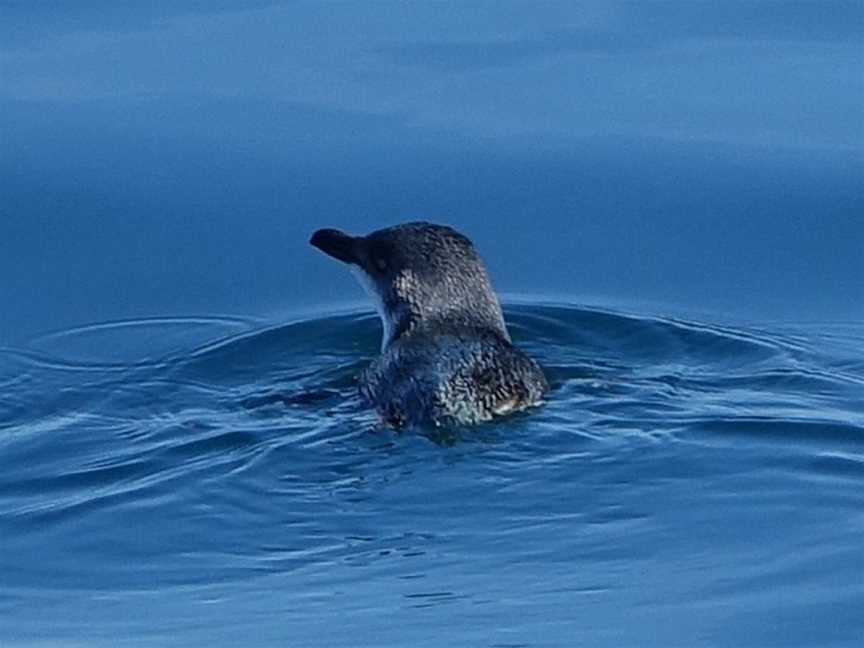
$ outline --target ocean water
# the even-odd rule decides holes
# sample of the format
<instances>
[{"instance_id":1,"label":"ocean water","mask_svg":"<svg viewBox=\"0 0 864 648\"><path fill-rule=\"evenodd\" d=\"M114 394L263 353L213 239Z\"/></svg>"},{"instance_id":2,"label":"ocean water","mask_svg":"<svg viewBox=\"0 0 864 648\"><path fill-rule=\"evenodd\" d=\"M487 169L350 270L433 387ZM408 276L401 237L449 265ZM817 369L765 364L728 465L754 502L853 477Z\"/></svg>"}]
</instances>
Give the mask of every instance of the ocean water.
<instances>
[{"instance_id":1,"label":"ocean water","mask_svg":"<svg viewBox=\"0 0 864 648\"><path fill-rule=\"evenodd\" d=\"M0 0L0 648L318 646L833 648L864 645L864 3L857 0L806 2L577 2L500 0L444 3L187 0L41 2ZM463 429L386 430L357 401L355 377L378 351L381 328L342 266L307 245L312 231L333 226L357 235L413 219L449 224L473 240L502 296L513 337L544 365L553 386L545 406L496 423Z\"/></svg>"},{"instance_id":2,"label":"ocean water","mask_svg":"<svg viewBox=\"0 0 864 648\"><path fill-rule=\"evenodd\" d=\"M378 351L381 324L365 310L283 321L216 316L126 320L57 331L0 351L0 638L2 646L554 646L859 646L864 632L864 330L860 323L722 323L702 318L669 318L639 308L525 302L507 304L505 312L514 340L542 363L553 386L544 407L497 422L464 429L386 429L358 404L355 375Z\"/></svg>"}]
</instances>

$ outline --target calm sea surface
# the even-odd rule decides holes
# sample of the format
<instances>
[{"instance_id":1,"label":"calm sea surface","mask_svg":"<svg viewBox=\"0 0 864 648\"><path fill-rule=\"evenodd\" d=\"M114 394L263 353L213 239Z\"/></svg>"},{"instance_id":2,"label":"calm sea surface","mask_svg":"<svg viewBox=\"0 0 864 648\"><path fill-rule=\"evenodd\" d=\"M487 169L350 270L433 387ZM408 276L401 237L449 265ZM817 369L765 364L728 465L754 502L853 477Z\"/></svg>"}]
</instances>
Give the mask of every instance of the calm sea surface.
<instances>
[{"instance_id":1,"label":"calm sea surface","mask_svg":"<svg viewBox=\"0 0 864 648\"><path fill-rule=\"evenodd\" d=\"M439 3L186 0L42 2L0 0L0 648L356 648L839 648L864 646L864 2L846 0L811 2L532 2L505 0ZM355 377L380 349L380 324L368 309L352 309L361 292L338 264L307 245L312 231L331 226L358 235L413 219L449 224L473 240L501 294L512 335L544 366L553 388L544 407L496 423L463 429L384 429L359 405Z\"/></svg>"},{"instance_id":2,"label":"calm sea surface","mask_svg":"<svg viewBox=\"0 0 864 648\"><path fill-rule=\"evenodd\" d=\"M544 365L553 387L545 407L497 423L462 429L383 430L357 400L355 376L377 352L381 331L376 317L362 311L287 323L215 317L132 320L64 330L0 352L0 643L4 646L654 646L860 646L864 624L864 326L839 323L735 325L660 317L635 307L612 310L576 304L521 303L504 308L514 339Z\"/></svg>"}]
</instances>

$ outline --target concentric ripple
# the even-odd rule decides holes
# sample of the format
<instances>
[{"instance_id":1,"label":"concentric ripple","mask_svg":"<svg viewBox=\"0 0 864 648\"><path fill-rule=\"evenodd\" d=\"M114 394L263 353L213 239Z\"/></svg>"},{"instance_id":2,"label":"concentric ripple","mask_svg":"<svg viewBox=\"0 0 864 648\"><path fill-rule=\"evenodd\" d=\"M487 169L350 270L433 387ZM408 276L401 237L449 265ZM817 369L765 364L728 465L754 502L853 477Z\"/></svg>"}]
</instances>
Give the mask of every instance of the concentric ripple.
<instances>
[{"instance_id":1,"label":"concentric ripple","mask_svg":"<svg viewBox=\"0 0 864 648\"><path fill-rule=\"evenodd\" d=\"M693 629L694 645L743 645L739 628L766 618L795 626L802 642L851 646L858 635L864 591L860 550L864 524L864 328L853 324L735 327L567 305L521 304L505 309L515 342L541 361L553 386L545 407L495 423L466 429L400 431L382 428L356 397L356 375L378 352L381 331L375 316L356 312L283 324L223 317L174 318L110 323L44 335L25 349L0 349L0 640L27 645L85 636L89 645L110 645L130 635L153 645L195 645L254 636L256 645L350 645L360 636L377 645L436 645L419 627L448 624L480 645L556 645L542 639L550 624L560 636L608 637L610 645L646 645L644 628L653 626L661 646L665 623ZM807 608L811 625L798 624L796 610ZM387 624L394 609L407 623Z\"/></svg>"}]
</instances>

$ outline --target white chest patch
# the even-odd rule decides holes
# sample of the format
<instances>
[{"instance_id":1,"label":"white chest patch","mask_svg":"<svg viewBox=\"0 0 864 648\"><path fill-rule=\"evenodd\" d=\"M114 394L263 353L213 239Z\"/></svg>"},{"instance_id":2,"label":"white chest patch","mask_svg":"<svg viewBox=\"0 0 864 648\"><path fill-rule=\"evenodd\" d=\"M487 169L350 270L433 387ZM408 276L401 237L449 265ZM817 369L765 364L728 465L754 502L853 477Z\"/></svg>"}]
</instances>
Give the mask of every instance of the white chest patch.
<instances>
[{"instance_id":1,"label":"white chest patch","mask_svg":"<svg viewBox=\"0 0 864 648\"><path fill-rule=\"evenodd\" d=\"M361 285L371 298L382 322L383 330L381 346L382 353L392 338L394 331L394 325L386 311L383 301L373 280L362 270L359 267L351 265L350 269Z\"/></svg>"}]
</instances>

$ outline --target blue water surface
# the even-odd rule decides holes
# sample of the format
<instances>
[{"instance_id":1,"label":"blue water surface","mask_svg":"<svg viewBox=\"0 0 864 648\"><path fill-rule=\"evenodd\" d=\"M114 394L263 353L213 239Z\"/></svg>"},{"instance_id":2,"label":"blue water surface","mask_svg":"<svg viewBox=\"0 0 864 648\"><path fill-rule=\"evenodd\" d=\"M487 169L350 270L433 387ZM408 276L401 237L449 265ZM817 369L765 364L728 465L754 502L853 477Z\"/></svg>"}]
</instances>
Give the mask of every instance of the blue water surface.
<instances>
[{"instance_id":1,"label":"blue water surface","mask_svg":"<svg viewBox=\"0 0 864 648\"><path fill-rule=\"evenodd\" d=\"M29 349L3 351L0 513L4 550L0 556L2 636L6 645L264 645L489 646L638 645L675 646L858 645L864 601L864 490L864 326L729 327L573 305L521 304L506 309L514 339L545 366L552 386L547 405L536 411L472 429L383 429L357 402L355 375L378 351L380 328L376 317L360 312L278 325L226 317L128 321L70 330L36 339Z\"/></svg>"},{"instance_id":2,"label":"blue water surface","mask_svg":"<svg viewBox=\"0 0 864 648\"><path fill-rule=\"evenodd\" d=\"M4 0L0 2L0 647L228 646L741 647L852 647L864 637L864 3L853 2L312 2L189 0L40 2ZM502 295L513 339L541 362L553 386L543 407L499 422L465 429L386 429L357 401L356 376L380 349L380 326L342 266L307 245L314 229L337 226L355 234L421 218L451 225L473 239Z\"/></svg>"}]
</instances>

